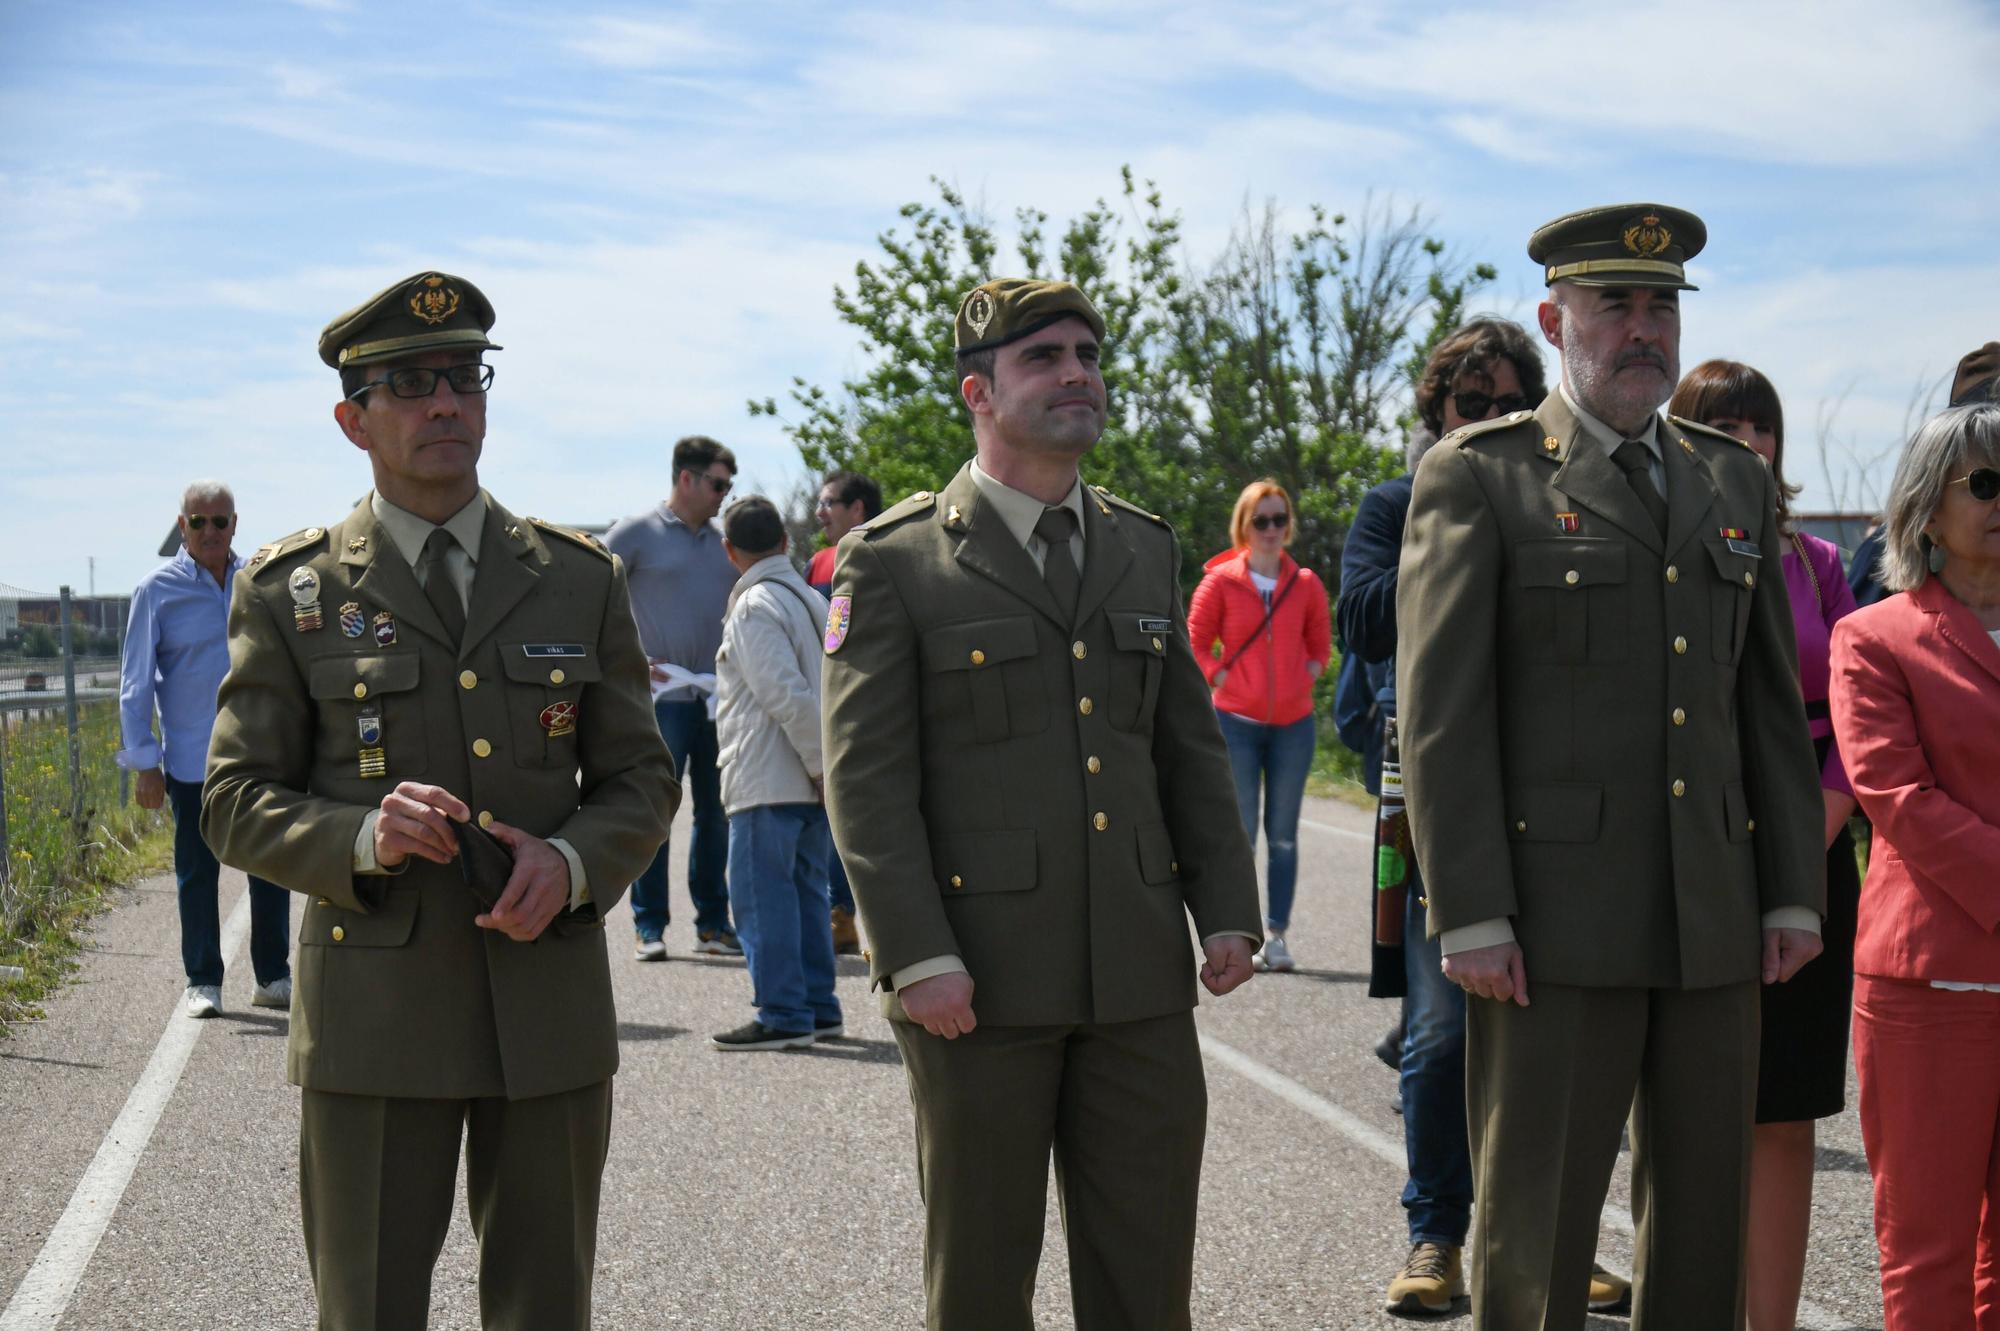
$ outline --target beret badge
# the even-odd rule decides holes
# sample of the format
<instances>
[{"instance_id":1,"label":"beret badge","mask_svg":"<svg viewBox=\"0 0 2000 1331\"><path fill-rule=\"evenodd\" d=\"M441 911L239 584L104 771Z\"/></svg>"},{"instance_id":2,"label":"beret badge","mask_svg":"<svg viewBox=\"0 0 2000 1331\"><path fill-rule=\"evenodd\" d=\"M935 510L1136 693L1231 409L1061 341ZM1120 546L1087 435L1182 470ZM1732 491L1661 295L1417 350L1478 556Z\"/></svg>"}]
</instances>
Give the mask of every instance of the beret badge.
<instances>
[{"instance_id":1,"label":"beret badge","mask_svg":"<svg viewBox=\"0 0 2000 1331\"><path fill-rule=\"evenodd\" d=\"M418 280L418 290L409 298L408 305L412 315L426 324L433 326L442 324L458 311L461 300L460 292L445 284L446 280L441 274L431 273Z\"/></svg>"},{"instance_id":2,"label":"beret badge","mask_svg":"<svg viewBox=\"0 0 2000 1331\"><path fill-rule=\"evenodd\" d=\"M995 310L994 304L989 294L985 290L981 289L973 292L966 306L965 318L972 328L976 337L983 337L994 316Z\"/></svg>"}]
</instances>

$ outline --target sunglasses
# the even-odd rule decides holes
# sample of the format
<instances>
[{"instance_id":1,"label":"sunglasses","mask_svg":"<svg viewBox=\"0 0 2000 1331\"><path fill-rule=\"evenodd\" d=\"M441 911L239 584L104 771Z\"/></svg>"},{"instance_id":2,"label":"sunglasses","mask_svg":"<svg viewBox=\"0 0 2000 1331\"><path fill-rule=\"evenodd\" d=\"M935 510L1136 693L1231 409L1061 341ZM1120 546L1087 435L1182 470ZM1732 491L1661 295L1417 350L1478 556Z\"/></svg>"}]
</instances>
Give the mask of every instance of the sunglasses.
<instances>
[{"instance_id":1,"label":"sunglasses","mask_svg":"<svg viewBox=\"0 0 2000 1331\"><path fill-rule=\"evenodd\" d=\"M235 518L234 514L210 516L201 515L182 515L190 530L197 532L212 524L217 531L225 531L230 527Z\"/></svg>"},{"instance_id":2,"label":"sunglasses","mask_svg":"<svg viewBox=\"0 0 2000 1331\"><path fill-rule=\"evenodd\" d=\"M1289 513L1276 515L1255 515L1250 520L1250 524L1256 531L1263 531L1275 528L1281 530L1287 528L1290 522Z\"/></svg>"},{"instance_id":3,"label":"sunglasses","mask_svg":"<svg viewBox=\"0 0 2000 1331\"><path fill-rule=\"evenodd\" d=\"M1952 480L1949 484L1966 483L1972 498L1982 502L1989 502L2000 496L2000 469L1985 467L1972 470L1965 476Z\"/></svg>"},{"instance_id":4,"label":"sunglasses","mask_svg":"<svg viewBox=\"0 0 2000 1331\"><path fill-rule=\"evenodd\" d=\"M1485 419L1490 411L1496 409L1503 415L1526 409L1530 405L1525 394L1514 393L1496 396L1474 391L1453 393L1453 399L1457 414L1468 422Z\"/></svg>"},{"instance_id":5,"label":"sunglasses","mask_svg":"<svg viewBox=\"0 0 2000 1331\"><path fill-rule=\"evenodd\" d=\"M733 487L733 477L718 477L704 474L701 479L705 480L717 496L727 495Z\"/></svg>"}]
</instances>

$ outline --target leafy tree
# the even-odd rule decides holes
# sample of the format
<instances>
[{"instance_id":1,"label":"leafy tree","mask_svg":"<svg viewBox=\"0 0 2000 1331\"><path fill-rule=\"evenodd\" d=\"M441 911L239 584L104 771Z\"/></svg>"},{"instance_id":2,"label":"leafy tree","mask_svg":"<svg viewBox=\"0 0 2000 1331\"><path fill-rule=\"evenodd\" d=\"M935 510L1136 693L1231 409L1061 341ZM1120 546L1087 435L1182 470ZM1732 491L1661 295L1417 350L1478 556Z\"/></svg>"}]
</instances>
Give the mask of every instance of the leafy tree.
<instances>
[{"instance_id":1,"label":"leafy tree","mask_svg":"<svg viewBox=\"0 0 2000 1331\"><path fill-rule=\"evenodd\" d=\"M1368 487L1399 472L1409 390L1432 344L1461 319L1468 296L1496 276L1491 266L1463 264L1426 232L1420 213L1370 205L1357 221L1315 206L1303 231L1288 231L1276 204L1248 208L1219 257L1199 267L1185 253L1180 221L1151 182L1139 181L1123 170L1118 208L1101 199L1051 238L1046 213L1017 209L1013 258L1003 262L993 223L951 186L933 177L937 203L910 203L900 211L903 226L878 236L881 255L857 263L853 285L834 288L835 309L859 334L868 369L833 391L794 378L784 416L774 398L748 404L752 414L779 417L814 475L844 467L875 476L887 497L940 487L973 451L951 352L955 309L966 290L996 275L1057 276L1080 284L1103 314L1108 329L1102 364L1113 411L1104 436L1083 467L1085 477L1171 519L1182 533L1191 584L1204 554L1228 545L1228 516L1243 484L1272 475L1294 495L1300 525L1292 552L1332 583L1353 507Z\"/></svg>"}]
</instances>

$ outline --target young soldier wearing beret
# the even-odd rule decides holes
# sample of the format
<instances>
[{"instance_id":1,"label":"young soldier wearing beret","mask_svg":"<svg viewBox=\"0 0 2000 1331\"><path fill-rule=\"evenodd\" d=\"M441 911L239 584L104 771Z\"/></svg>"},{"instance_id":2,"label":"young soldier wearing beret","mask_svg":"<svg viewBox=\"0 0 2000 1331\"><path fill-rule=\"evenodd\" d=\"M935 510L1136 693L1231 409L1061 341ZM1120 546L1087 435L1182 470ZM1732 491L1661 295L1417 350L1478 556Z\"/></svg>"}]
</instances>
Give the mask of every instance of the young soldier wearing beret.
<instances>
[{"instance_id":1,"label":"young soldier wearing beret","mask_svg":"<svg viewBox=\"0 0 2000 1331\"><path fill-rule=\"evenodd\" d=\"M1217 817L1216 793L1231 788L1225 748L1188 639L1177 581L1178 543L1163 521L1079 481L1077 465L1101 435L1107 408L1098 359L1103 320L1074 285L1009 279L974 288L956 316L958 364L977 455L939 492L914 494L840 542L825 644L827 795L836 834L873 949L868 955L911 1081L926 1218L925 1278L930 1328L1027 1331L1052 1150L1063 1199L1078 1331L1172 1331L1189 1326L1195 1211L1207 1102L1192 1010L1196 972L1188 918L1203 942L1202 982L1218 996L1248 980L1261 925L1254 869L1239 819Z\"/></svg>"},{"instance_id":2,"label":"young soldier wearing beret","mask_svg":"<svg viewBox=\"0 0 2000 1331\"><path fill-rule=\"evenodd\" d=\"M335 420L373 465L374 493L333 527L308 529L261 549L236 581L230 619L231 671L221 686L201 826L220 858L306 895L287 1070L301 1090L301 1183L305 1236L323 1329L425 1326L431 1271L447 1231L463 1134L485 1328L588 1328L598 1203L618 1054L602 916L660 845L680 795L649 706L646 675L621 565L584 536L510 514L478 486L494 312L471 282L433 271L397 283L326 328L319 352L343 379ZM475 821L506 849L475 895L459 845Z\"/></svg>"},{"instance_id":3,"label":"young soldier wearing beret","mask_svg":"<svg viewBox=\"0 0 2000 1331\"><path fill-rule=\"evenodd\" d=\"M1758 1054L1758 982L1781 982L1817 953L1824 893L1817 769L1795 676L1792 619L1776 564L1775 488L1769 470L1734 438L1656 412L1677 383L1682 267L1706 239L1699 218L1654 204L1573 213L1538 230L1528 248L1552 288L1538 321L1563 360L1561 387L1540 406L1456 431L1427 454L1416 475L1397 595L1400 737L1411 823L1447 976L1467 990L1467 1097L1477 1199L1472 1255L1474 1324L1489 1331L1579 1327L1600 1209L1630 1111L1638 1233L1634 1323L1675 1328L1730 1327L1740 1312L1745 1192Z\"/></svg>"}]
</instances>

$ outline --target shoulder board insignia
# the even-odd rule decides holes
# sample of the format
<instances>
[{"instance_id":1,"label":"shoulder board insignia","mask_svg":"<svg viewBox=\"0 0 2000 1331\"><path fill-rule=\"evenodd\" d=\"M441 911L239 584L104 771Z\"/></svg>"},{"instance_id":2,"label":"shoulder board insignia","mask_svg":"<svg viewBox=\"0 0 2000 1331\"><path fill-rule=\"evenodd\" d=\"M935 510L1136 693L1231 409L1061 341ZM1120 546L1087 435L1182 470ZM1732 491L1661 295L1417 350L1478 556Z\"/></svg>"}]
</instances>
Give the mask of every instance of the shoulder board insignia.
<instances>
[{"instance_id":1,"label":"shoulder board insignia","mask_svg":"<svg viewBox=\"0 0 2000 1331\"><path fill-rule=\"evenodd\" d=\"M246 569L256 576L261 577L286 557L315 547L324 543L328 531L319 527L309 527L264 545L246 562Z\"/></svg>"},{"instance_id":2,"label":"shoulder board insignia","mask_svg":"<svg viewBox=\"0 0 2000 1331\"><path fill-rule=\"evenodd\" d=\"M1711 441L1725 443L1748 450L1749 446L1734 436L1701 423L1681 417L1669 415L1667 419L1672 425L1692 435L1704 436Z\"/></svg>"},{"instance_id":3,"label":"shoulder board insignia","mask_svg":"<svg viewBox=\"0 0 2000 1331\"><path fill-rule=\"evenodd\" d=\"M612 555L598 538L584 531L554 524L542 519L530 516L525 519L537 530L560 538L608 560Z\"/></svg>"},{"instance_id":4,"label":"shoulder board insignia","mask_svg":"<svg viewBox=\"0 0 2000 1331\"><path fill-rule=\"evenodd\" d=\"M1166 519L1139 506L1117 495L1100 485L1094 485L1089 488L1112 504L1162 526L1170 526Z\"/></svg>"},{"instance_id":5,"label":"shoulder board insignia","mask_svg":"<svg viewBox=\"0 0 2000 1331\"><path fill-rule=\"evenodd\" d=\"M886 508L875 517L859 525L854 529L867 533L879 532L906 519L932 510L936 507L937 496L928 490L914 493Z\"/></svg>"},{"instance_id":6,"label":"shoulder board insignia","mask_svg":"<svg viewBox=\"0 0 2000 1331\"><path fill-rule=\"evenodd\" d=\"M1533 412L1523 410L1491 419L1468 424L1448 434L1441 442L1457 447L1482 436L1522 425L1533 420Z\"/></svg>"}]
</instances>

